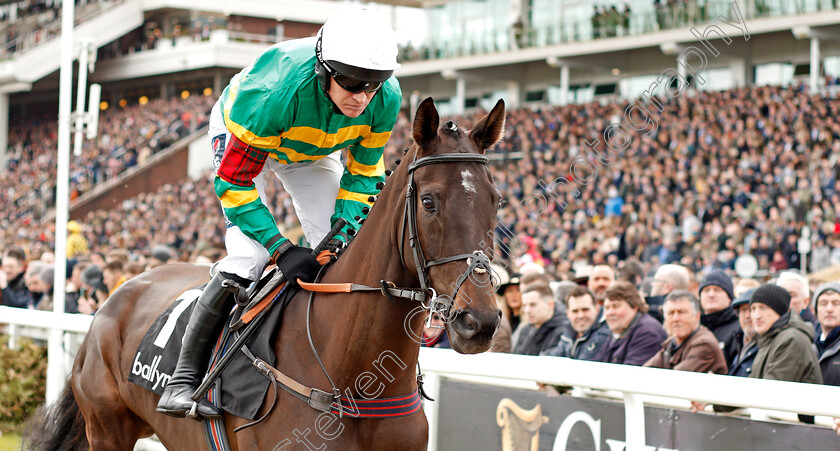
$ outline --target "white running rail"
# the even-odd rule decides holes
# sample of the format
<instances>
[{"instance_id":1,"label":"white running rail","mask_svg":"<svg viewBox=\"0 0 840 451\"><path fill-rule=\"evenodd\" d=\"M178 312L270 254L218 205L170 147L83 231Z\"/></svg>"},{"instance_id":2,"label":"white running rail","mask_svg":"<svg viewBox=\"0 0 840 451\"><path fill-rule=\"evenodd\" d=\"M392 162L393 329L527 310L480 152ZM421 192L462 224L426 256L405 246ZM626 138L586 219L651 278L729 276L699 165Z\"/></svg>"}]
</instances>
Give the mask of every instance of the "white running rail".
<instances>
[{"instance_id":1,"label":"white running rail","mask_svg":"<svg viewBox=\"0 0 840 451\"><path fill-rule=\"evenodd\" d=\"M494 378L510 381L535 381L547 384L617 391L623 393L625 408L625 429L627 450L645 449L644 402L647 396L663 397L719 404L824 416L840 416L840 387L756 379L659 369L576 360L566 358L489 353L474 355L462 355L450 350L422 348L420 352L420 365L426 376L426 387L431 397L436 399L439 394L439 381L441 376L461 376ZM437 402L426 402L424 406L429 423L429 451L436 451L437 437Z\"/></svg>"}]
</instances>

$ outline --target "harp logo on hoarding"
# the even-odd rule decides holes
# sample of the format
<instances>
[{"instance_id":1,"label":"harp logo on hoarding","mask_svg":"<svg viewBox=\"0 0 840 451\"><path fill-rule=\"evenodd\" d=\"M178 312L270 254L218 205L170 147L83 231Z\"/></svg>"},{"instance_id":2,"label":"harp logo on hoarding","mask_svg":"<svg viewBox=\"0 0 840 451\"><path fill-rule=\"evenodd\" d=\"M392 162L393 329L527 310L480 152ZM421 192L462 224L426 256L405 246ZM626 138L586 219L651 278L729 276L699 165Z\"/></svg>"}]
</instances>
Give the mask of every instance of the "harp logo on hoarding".
<instances>
[{"instance_id":1,"label":"harp logo on hoarding","mask_svg":"<svg viewBox=\"0 0 840 451\"><path fill-rule=\"evenodd\" d=\"M587 413L583 411L576 411L567 416L563 421L557 431L552 451L566 451L570 434L574 425L580 422L586 425L592 434L594 445L595 443L595 451L601 451L601 420L597 420ZM623 451L628 448L625 441L610 439L605 440L608 447L609 451ZM641 450L646 451L679 451L672 449L645 445Z\"/></svg>"}]
</instances>

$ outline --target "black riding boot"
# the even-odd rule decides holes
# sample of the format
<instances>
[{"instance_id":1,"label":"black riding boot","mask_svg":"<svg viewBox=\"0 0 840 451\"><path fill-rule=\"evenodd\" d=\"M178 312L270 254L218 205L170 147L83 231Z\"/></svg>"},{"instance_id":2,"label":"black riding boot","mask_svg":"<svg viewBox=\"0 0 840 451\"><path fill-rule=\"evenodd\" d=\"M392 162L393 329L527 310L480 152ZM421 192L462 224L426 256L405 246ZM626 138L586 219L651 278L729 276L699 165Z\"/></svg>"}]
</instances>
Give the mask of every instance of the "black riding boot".
<instances>
[{"instance_id":1,"label":"black riding boot","mask_svg":"<svg viewBox=\"0 0 840 451\"><path fill-rule=\"evenodd\" d=\"M157 405L156 411L175 417L185 417L193 406L192 396L200 383L201 378L205 373L209 358L211 345L216 339L232 305L231 293L222 286L225 277L220 273L211 280L198 299L186 329L177 365ZM199 416L207 418L222 418L222 411L203 398L198 404L196 412Z\"/></svg>"}]
</instances>

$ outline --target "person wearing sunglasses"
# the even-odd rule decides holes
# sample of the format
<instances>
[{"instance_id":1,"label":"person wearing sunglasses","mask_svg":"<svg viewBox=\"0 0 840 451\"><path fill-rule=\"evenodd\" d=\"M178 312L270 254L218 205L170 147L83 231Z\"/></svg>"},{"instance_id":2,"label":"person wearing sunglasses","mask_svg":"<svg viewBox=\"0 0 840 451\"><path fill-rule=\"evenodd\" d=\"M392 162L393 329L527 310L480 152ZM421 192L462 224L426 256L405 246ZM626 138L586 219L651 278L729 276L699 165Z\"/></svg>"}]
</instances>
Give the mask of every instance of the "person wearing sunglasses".
<instances>
[{"instance_id":1,"label":"person wearing sunglasses","mask_svg":"<svg viewBox=\"0 0 840 451\"><path fill-rule=\"evenodd\" d=\"M282 234L264 201L265 177L273 172L287 191L308 243L319 243L340 217L349 222L334 239L337 246L345 244L367 215L385 180L383 149L395 124L402 100L401 88L393 73L398 67L396 38L385 17L366 8L355 6L332 14L315 37L285 41L268 48L253 63L234 76L211 111L209 130L215 173L214 190L220 200L227 225L225 240L228 255L217 263L218 271L198 300L189 321L176 367L156 409L168 415L183 417L193 407L191 397L206 366L207 349L222 326L234 302L223 285L233 283L246 287L256 280L268 262L273 261L294 287L298 278L312 282L319 266L308 247L295 245ZM198 416L214 418L222 412L204 401L197 406ZM347 149L344 165L340 162L342 149Z\"/></svg>"}]
</instances>

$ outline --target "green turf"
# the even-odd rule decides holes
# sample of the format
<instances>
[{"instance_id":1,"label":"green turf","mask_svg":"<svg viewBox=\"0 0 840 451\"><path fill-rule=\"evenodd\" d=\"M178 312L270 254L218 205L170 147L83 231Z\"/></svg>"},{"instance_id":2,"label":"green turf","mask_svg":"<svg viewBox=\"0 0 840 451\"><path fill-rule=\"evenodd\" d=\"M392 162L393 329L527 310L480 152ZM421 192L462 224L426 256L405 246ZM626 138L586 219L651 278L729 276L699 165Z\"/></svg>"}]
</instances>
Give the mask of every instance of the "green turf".
<instances>
[{"instance_id":1,"label":"green turf","mask_svg":"<svg viewBox=\"0 0 840 451\"><path fill-rule=\"evenodd\" d=\"M17 451L21 449L21 438L19 434L12 432L8 432L0 435L0 451Z\"/></svg>"}]
</instances>

